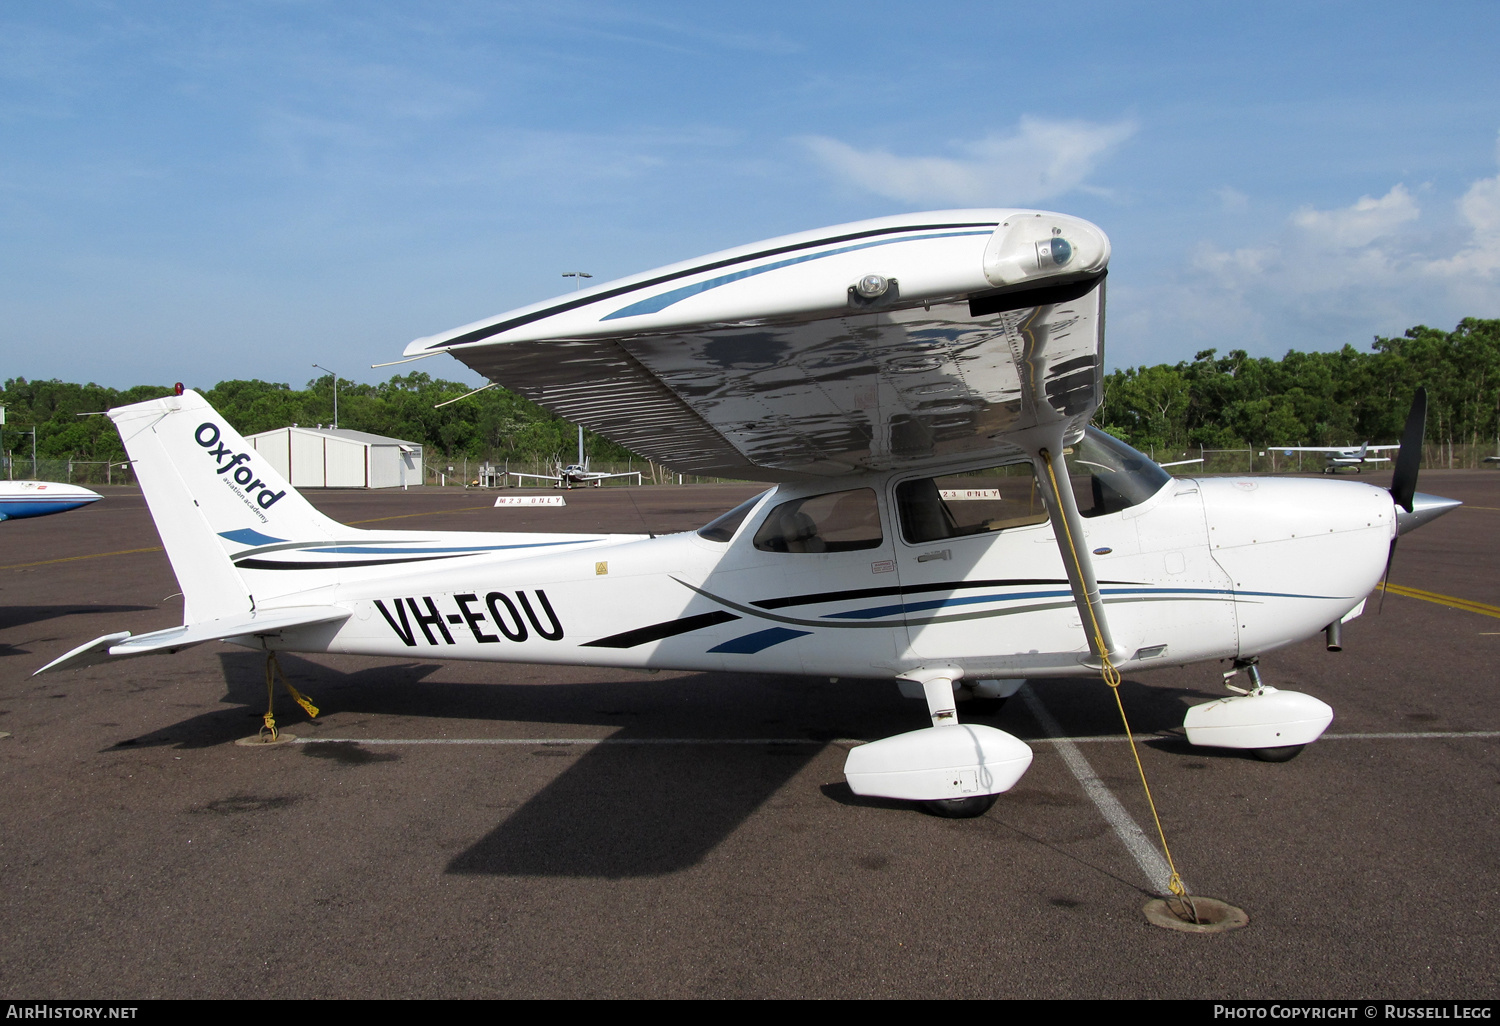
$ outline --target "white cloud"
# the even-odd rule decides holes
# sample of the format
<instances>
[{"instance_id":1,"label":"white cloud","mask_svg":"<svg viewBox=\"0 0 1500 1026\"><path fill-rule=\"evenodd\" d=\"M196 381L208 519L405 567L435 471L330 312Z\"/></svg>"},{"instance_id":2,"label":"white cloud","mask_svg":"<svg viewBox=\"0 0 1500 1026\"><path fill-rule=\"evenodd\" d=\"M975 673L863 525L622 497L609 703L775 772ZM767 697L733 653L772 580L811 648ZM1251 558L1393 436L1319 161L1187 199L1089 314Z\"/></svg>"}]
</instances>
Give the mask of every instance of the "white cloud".
<instances>
[{"instance_id":1,"label":"white cloud","mask_svg":"<svg viewBox=\"0 0 1500 1026\"><path fill-rule=\"evenodd\" d=\"M1404 185L1399 183L1378 200L1366 195L1350 207L1329 211L1319 211L1309 206L1299 209L1292 217L1291 222L1303 232L1308 243L1320 247L1346 249L1368 246L1376 240L1390 236L1402 226L1419 218L1421 212Z\"/></svg>"},{"instance_id":2,"label":"white cloud","mask_svg":"<svg viewBox=\"0 0 1500 1026\"><path fill-rule=\"evenodd\" d=\"M1245 210L1249 206L1249 198L1246 194L1230 186L1226 185L1215 191L1224 210L1229 211Z\"/></svg>"},{"instance_id":3,"label":"white cloud","mask_svg":"<svg viewBox=\"0 0 1500 1026\"><path fill-rule=\"evenodd\" d=\"M899 156L884 150L862 150L838 140L819 136L803 140L816 159L835 176L878 195L914 203L934 202L981 205L1028 203L1049 199L1081 187L1100 161L1137 130L1130 120L1107 124L1022 117L1015 133L960 144L961 157L925 156Z\"/></svg>"},{"instance_id":4,"label":"white cloud","mask_svg":"<svg viewBox=\"0 0 1500 1026\"><path fill-rule=\"evenodd\" d=\"M1458 202L1458 208L1470 231L1470 237L1466 245L1450 258L1432 261L1432 271L1459 276L1476 276L1493 277L1500 268L1500 176L1475 181Z\"/></svg>"},{"instance_id":5,"label":"white cloud","mask_svg":"<svg viewBox=\"0 0 1500 1026\"><path fill-rule=\"evenodd\" d=\"M1195 248L1187 261L1163 274L1160 285L1115 291L1115 362L1174 360L1201 348L1246 349L1258 355L1278 356L1290 348L1309 350L1364 343L1373 335L1393 335L1419 323L1448 328L1464 317L1500 317L1500 177L1475 179L1451 205L1430 202L1420 206L1405 184L1395 184L1381 197L1364 196L1349 205L1325 210L1303 205L1265 236L1231 248L1205 241Z\"/></svg>"}]
</instances>

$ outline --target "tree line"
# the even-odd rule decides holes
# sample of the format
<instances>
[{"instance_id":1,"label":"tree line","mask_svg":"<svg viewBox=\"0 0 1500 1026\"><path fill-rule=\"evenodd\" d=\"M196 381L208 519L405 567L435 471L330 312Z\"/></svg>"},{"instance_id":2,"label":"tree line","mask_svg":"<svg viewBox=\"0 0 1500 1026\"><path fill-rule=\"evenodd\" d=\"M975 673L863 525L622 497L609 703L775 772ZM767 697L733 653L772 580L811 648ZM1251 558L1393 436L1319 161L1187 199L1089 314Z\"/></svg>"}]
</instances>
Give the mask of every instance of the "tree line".
<instances>
[{"instance_id":1,"label":"tree line","mask_svg":"<svg viewBox=\"0 0 1500 1026\"><path fill-rule=\"evenodd\" d=\"M456 402L440 405L474 390L471 385L435 378L421 372L395 376L382 384L370 385L338 380L338 426L423 444L428 454L452 458L571 461L576 453L576 427L513 392L495 386ZM172 386L146 385L120 390L94 384L81 385L54 380L32 381L17 377L6 381L0 400L7 408L4 445L19 460L30 455L29 431L34 425L39 459L122 460L125 452L109 418L91 415L110 408L172 394ZM223 381L201 393L237 430L246 435L290 425L333 426L334 415L333 375L323 375L298 391L286 383L246 380ZM589 456L607 460L630 458L630 452L606 439L585 431L585 448Z\"/></svg>"},{"instance_id":2,"label":"tree line","mask_svg":"<svg viewBox=\"0 0 1500 1026\"><path fill-rule=\"evenodd\" d=\"M1336 445L1398 440L1415 388L1426 385L1429 394L1428 441L1451 445L1500 444L1500 320L1465 319L1451 333L1419 325L1394 338L1376 338L1367 353L1348 345L1335 352L1289 352L1279 360L1249 357L1244 351L1202 351L1191 361L1123 369L1108 373L1095 423L1139 448L1164 451L1189 447L1220 449L1290 445ZM417 373L396 376L376 386L338 381L339 426L422 443L429 453L452 459L537 460L570 459L576 448L576 427L516 394L496 386L449 405L438 405L470 391L470 386ZM30 456L29 430L35 427L38 458L105 461L125 458L118 435L107 418L87 414L172 393L171 386L144 385L118 390L94 384L7 379L0 400L8 409L3 448ZM202 394L244 435L294 424L332 425L334 378L325 374L298 391L287 384L244 379L221 382ZM586 451L594 458L623 461L632 454L607 439L586 432Z\"/></svg>"},{"instance_id":3,"label":"tree line","mask_svg":"<svg viewBox=\"0 0 1500 1026\"><path fill-rule=\"evenodd\" d=\"M1094 422L1138 448L1163 450L1196 447L1220 449L1293 445L1339 445L1398 441L1416 388L1424 385L1428 392L1428 444L1469 445L1496 444L1500 437L1500 321L1468 318L1450 332L1417 325L1396 338L1375 338L1368 353L1347 345L1335 352L1289 352L1279 360L1251 357L1238 349L1221 356L1213 349L1200 352L1190 361L1117 370L1105 376L1103 401Z\"/></svg>"}]
</instances>

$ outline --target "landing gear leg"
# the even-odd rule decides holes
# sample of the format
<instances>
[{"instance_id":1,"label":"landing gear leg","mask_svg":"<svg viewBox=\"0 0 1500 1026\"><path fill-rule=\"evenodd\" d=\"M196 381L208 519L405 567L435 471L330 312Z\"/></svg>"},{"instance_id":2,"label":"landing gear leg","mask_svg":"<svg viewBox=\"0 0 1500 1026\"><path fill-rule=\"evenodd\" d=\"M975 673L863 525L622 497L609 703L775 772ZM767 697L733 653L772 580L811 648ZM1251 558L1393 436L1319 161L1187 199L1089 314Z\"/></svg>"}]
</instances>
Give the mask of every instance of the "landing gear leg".
<instances>
[{"instance_id":1,"label":"landing gear leg","mask_svg":"<svg viewBox=\"0 0 1500 1026\"><path fill-rule=\"evenodd\" d=\"M938 676L923 680L922 685L933 727L957 724L955 678ZM919 808L932 815L944 818L974 818L982 815L992 807L998 798L998 794L980 794L918 802Z\"/></svg>"},{"instance_id":2,"label":"landing gear leg","mask_svg":"<svg viewBox=\"0 0 1500 1026\"><path fill-rule=\"evenodd\" d=\"M1280 746L1252 748L1250 752L1257 759L1264 762L1279 763L1291 761L1305 749L1306 743ZM1228 684L1226 675L1226 686L1233 690L1252 696L1266 695L1266 690L1261 680L1257 659L1253 658L1245 661L1245 668L1253 688L1247 693ZM1240 667L1237 660L1236 670Z\"/></svg>"}]
</instances>

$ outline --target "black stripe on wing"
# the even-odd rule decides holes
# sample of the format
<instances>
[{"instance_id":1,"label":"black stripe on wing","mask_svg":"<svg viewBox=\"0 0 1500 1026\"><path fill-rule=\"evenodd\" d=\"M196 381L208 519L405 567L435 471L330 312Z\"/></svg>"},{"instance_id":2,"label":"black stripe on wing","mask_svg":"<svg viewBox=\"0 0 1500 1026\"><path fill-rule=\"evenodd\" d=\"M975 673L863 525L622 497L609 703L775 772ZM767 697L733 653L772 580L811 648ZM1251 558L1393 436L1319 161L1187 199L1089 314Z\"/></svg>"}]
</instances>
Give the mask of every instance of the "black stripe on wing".
<instances>
[{"instance_id":1,"label":"black stripe on wing","mask_svg":"<svg viewBox=\"0 0 1500 1026\"><path fill-rule=\"evenodd\" d=\"M925 225L912 225L879 229L805 242L739 256L687 269L582 298L560 303L545 309L473 330L462 335L447 339L426 348L431 351L477 342L517 327L564 312L672 281L746 262L786 253L869 237L921 230L940 230L997 226L995 221Z\"/></svg>"}]
</instances>

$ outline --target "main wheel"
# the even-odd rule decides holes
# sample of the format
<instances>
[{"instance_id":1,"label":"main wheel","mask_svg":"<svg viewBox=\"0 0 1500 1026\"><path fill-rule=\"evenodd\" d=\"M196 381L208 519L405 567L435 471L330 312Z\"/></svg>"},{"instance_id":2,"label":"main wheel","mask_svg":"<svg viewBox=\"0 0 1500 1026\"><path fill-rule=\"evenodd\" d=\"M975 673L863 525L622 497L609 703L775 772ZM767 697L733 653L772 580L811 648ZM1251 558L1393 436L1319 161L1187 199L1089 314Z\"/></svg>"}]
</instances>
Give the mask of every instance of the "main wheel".
<instances>
[{"instance_id":1,"label":"main wheel","mask_svg":"<svg viewBox=\"0 0 1500 1026\"><path fill-rule=\"evenodd\" d=\"M1258 759L1265 762L1278 763L1287 762L1295 758L1307 746L1301 743L1297 745L1252 749L1252 754Z\"/></svg>"},{"instance_id":2,"label":"main wheel","mask_svg":"<svg viewBox=\"0 0 1500 1026\"><path fill-rule=\"evenodd\" d=\"M929 814L944 818L974 818L982 815L994 805L998 797L995 793L987 795L976 795L959 798L918 802L919 806Z\"/></svg>"}]
</instances>

